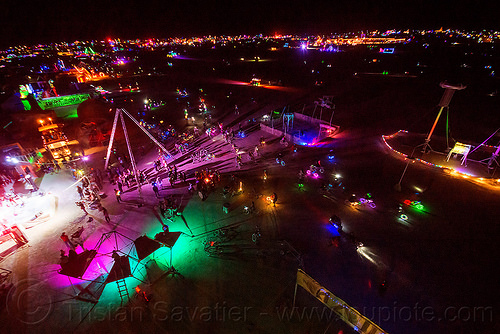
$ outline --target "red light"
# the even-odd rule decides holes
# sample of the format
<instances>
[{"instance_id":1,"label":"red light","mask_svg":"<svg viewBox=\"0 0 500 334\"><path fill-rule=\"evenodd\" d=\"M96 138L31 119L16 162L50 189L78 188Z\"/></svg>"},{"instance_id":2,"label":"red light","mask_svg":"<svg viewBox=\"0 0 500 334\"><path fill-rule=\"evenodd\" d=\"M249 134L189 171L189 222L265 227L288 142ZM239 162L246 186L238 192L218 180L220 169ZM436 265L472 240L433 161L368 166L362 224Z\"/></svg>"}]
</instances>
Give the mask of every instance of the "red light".
<instances>
[{"instance_id":1,"label":"red light","mask_svg":"<svg viewBox=\"0 0 500 334\"><path fill-rule=\"evenodd\" d=\"M406 200L403 202L405 205L409 205L407 206L411 205L411 201L410 200Z\"/></svg>"}]
</instances>

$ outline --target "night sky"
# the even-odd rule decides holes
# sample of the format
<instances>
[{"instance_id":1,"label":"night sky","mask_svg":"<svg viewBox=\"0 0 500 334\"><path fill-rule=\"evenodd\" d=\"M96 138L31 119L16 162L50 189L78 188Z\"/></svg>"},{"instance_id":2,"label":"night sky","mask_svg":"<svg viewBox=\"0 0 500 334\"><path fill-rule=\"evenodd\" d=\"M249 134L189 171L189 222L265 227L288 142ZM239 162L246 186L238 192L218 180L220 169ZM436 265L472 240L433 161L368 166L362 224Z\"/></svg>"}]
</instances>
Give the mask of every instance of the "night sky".
<instances>
[{"instance_id":1,"label":"night sky","mask_svg":"<svg viewBox=\"0 0 500 334\"><path fill-rule=\"evenodd\" d=\"M406 1L369 0L291 1L256 0L252 1L229 1L225 0L187 1L182 0L174 1L123 1L93 0L37 1L20 2L9 0L4 0L0 6L0 45L5 46L51 42L96 39L109 37L138 38L203 35L214 34L218 35L291 33L308 34L378 29L405 28L419 29L460 28L479 30L484 29L498 29L500 8L499 1L489 1L484 4L477 0L443 1L410 0Z\"/></svg>"}]
</instances>

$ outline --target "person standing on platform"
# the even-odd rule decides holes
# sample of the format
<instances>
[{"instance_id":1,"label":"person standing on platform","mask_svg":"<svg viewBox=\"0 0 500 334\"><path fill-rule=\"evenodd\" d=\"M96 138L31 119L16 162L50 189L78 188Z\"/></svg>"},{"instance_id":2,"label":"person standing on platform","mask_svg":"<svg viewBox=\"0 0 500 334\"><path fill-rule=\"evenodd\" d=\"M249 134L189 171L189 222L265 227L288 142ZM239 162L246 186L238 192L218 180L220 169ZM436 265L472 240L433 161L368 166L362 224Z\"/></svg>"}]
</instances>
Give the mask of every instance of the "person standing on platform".
<instances>
[{"instance_id":1,"label":"person standing on platform","mask_svg":"<svg viewBox=\"0 0 500 334\"><path fill-rule=\"evenodd\" d=\"M60 237L61 239L66 245L69 249L73 249L73 251L75 247L71 242L65 232L63 232Z\"/></svg>"},{"instance_id":2,"label":"person standing on platform","mask_svg":"<svg viewBox=\"0 0 500 334\"><path fill-rule=\"evenodd\" d=\"M60 265L63 266L69 262L69 260L68 256L65 255L65 251L64 250L60 250Z\"/></svg>"},{"instance_id":3,"label":"person standing on platform","mask_svg":"<svg viewBox=\"0 0 500 334\"><path fill-rule=\"evenodd\" d=\"M84 203L80 201L81 202L76 202L76 205L81 208L82 211L87 215L88 213L85 207L85 204Z\"/></svg>"},{"instance_id":4,"label":"person standing on platform","mask_svg":"<svg viewBox=\"0 0 500 334\"><path fill-rule=\"evenodd\" d=\"M78 244L84 251L86 250L83 243L82 235L83 231L83 227L80 227L76 232L71 235L71 241L75 248Z\"/></svg>"},{"instance_id":5,"label":"person standing on platform","mask_svg":"<svg viewBox=\"0 0 500 334\"><path fill-rule=\"evenodd\" d=\"M68 252L68 261L73 263L77 260L78 256L78 255L74 249L70 249Z\"/></svg>"},{"instance_id":6,"label":"person standing on platform","mask_svg":"<svg viewBox=\"0 0 500 334\"><path fill-rule=\"evenodd\" d=\"M83 190L78 184L77 189L79 196L80 194L80 199L83 199Z\"/></svg>"},{"instance_id":7,"label":"person standing on platform","mask_svg":"<svg viewBox=\"0 0 500 334\"><path fill-rule=\"evenodd\" d=\"M153 182L152 187L152 188L157 198L158 196L159 198L159 190L155 182L154 184Z\"/></svg>"},{"instance_id":8,"label":"person standing on platform","mask_svg":"<svg viewBox=\"0 0 500 334\"><path fill-rule=\"evenodd\" d=\"M120 203L121 203L121 191L116 189L114 189L117 202Z\"/></svg>"},{"instance_id":9,"label":"person standing on platform","mask_svg":"<svg viewBox=\"0 0 500 334\"><path fill-rule=\"evenodd\" d=\"M102 207L102 210L101 210L104 216L106 221L109 223L111 222L109 214L106 208L104 207Z\"/></svg>"},{"instance_id":10,"label":"person standing on platform","mask_svg":"<svg viewBox=\"0 0 500 334\"><path fill-rule=\"evenodd\" d=\"M276 207L277 198L278 198L276 193L275 192L272 194L272 198L273 206Z\"/></svg>"}]
</instances>

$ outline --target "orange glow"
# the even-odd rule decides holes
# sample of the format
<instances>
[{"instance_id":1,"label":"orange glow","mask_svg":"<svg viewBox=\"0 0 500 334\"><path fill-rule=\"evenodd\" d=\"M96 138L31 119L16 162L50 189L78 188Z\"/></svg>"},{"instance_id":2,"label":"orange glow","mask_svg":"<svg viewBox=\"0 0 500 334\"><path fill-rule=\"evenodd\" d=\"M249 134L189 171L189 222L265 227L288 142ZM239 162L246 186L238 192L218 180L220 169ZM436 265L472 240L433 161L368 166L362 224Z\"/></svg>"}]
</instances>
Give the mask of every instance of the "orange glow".
<instances>
[{"instance_id":1,"label":"orange glow","mask_svg":"<svg viewBox=\"0 0 500 334\"><path fill-rule=\"evenodd\" d=\"M108 77L109 76L103 73L104 72L100 72L96 73L93 69L89 70L83 67L79 67L75 66L75 68L69 71L70 73L75 75L79 83L84 83L88 81L95 81L104 79Z\"/></svg>"}]
</instances>

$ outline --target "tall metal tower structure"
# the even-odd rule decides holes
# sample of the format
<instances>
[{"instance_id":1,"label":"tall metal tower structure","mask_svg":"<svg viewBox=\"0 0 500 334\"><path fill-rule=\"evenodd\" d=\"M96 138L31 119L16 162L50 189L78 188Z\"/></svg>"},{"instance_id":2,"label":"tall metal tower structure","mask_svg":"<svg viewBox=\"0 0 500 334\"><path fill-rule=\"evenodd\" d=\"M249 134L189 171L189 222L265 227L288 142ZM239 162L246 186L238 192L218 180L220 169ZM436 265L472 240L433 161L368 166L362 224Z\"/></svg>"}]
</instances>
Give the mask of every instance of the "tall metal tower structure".
<instances>
[{"instance_id":1,"label":"tall metal tower structure","mask_svg":"<svg viewBox=\"0 0 500 334\"><path fill-rule=\"evenodd\" d=\"M169 156L172 156L168 150L159 142L131 115L123 108L117 108L115 114L111 135L107 150L107 152L104 169L106 170L108 167L109 160L114 141L118 120L120 118L126 142L135 179L138 186L138 190L140 198L142 199L141 185L139 181L139 175L134 155L131 147L129 138L127 130L125 123L124 115L128 116L159 148Z\"/></svg>"},{"instance_id":2,"label":"tall metal tower structure","mask_svg":"<svg viewBox=\"0 0 500 334\"><path fill-rule=\"evenodd\" d=\"M445 90L439 104L440 109L432 127L427 137L424 142L422 152L427 153L428 149L432 151L432 149L429 144L432 135L434 131L442 112L446 107L447 111L447 116L449 112L449 104L456 90L462 90L467 87L462 85L458 86L454 86L450 85L445 82L440 83L440 87L444 88ZM449 147L448 142L448 116L447 118L446 129L446 133L447 147Z\"/></svg>"}]
</instances>

